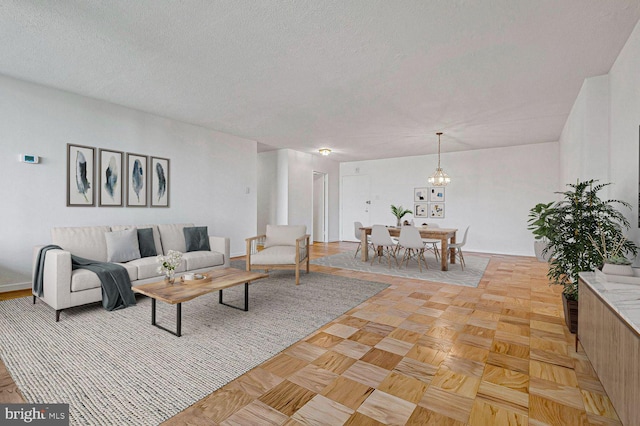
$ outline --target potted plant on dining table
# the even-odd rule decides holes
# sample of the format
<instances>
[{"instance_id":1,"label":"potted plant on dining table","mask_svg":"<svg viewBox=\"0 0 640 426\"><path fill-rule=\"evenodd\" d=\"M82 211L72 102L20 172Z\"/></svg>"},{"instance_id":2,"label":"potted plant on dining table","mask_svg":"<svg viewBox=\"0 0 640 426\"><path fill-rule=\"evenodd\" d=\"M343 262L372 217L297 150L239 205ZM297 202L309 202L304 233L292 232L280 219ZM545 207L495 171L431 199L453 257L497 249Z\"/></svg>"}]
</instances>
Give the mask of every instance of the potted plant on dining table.
<instances>
[{"instance_id":1,"label":"potted plant on dining table","mask_svg":"<svg viewBox=\"0 0 640 426\"><path fill-rule=\"evenodd\" d=\"M401 227L402 225L402 217L403 217L407 214L412 214L412 211L408 209L404 209L402 205L400 205L396 207L395 205L391 205L391 209L392 213L397 219L397 227Z\"/></svg>"}]
</instances>

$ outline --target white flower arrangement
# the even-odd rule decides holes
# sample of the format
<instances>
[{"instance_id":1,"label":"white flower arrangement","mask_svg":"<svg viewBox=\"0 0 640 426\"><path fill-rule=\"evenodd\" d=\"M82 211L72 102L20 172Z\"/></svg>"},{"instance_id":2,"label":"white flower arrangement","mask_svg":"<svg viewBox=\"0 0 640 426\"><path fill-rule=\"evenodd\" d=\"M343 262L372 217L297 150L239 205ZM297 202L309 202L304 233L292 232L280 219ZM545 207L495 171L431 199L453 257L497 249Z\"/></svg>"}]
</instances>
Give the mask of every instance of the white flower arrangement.
<instances>
[{"instance_id":1,"label":"white flower arrangement","mask_svg":"<svg viewBox=\"0 0 640 426\"><path fill-rule=\"evenodd\" d=\"M163 273L167 275L167 276L174 272L175 270L181 263L183 254L180 251L170 250L166 256L160 255L157 257L157 261L160 265L158 268L158 273Z\"/></svg>"}]
</instances>

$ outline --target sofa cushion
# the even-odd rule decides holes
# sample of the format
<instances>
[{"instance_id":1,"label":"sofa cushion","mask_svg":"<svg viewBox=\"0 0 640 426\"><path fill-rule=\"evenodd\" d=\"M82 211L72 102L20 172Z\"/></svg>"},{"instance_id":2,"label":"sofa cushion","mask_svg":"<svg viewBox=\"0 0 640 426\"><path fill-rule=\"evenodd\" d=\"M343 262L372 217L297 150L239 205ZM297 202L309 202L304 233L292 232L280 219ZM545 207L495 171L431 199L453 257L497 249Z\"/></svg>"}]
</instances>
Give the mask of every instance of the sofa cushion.
<instances>
[{"instance_id":1,"label":"sofa cushion","mask_svg":"<svg viewBox=\"0 0 640 426\"><path fill-rule=\"evenodd\" d=\"M157 225L116 225L111 227L111 231L117 231L134 228L139 229L145 229L149 228L152 229L154 242L157 254L161 254L163 253L161 240L159 231Z\"/></svg>"},{"instance_id":2,"label":"sofa cushion","mask_svg":"<svg viewBox=\"0 0 640 426\"><path fill-rule=\"evenodd\" d=\"M138 228L137 231L139 248L140 250L140 257L146 257L157 256L158 254L155 244L153 232L152 228L146 228L142 229Z\"/></svg>"},{"instance_id":3,"label":"sofa cushion","mask_svg":"<svg viewBox=\"0 0 640 426\"><path fill-rule=\"evenodd\" d=\"M272 265L295 264L296 252L295 244L294 246L275 246L267 248L255 254L251 254L251 264L260 265Z\"/></svg>"},{"instance_id":4,"label":"sofa cushion","mask_svg":"<svg viewBox=\"0 0 640 426\"><path fill-rule=\"evenodd\" d=\"M266 236L264 246L266 248L276 246L296 246L296 240L306 234L306 225L267 225L266 230Z\"/></svg>"},{"instance_id":5,"label":"sofa cushion","mask_svg":"<svg viewBox=\"0 0 640 426\"><path fill-rule=\"evenodd\" d=\"M71 291L74 292L86 290L101 287L101 283L97 275L92 271L85 269L77 269L72 271L71 284ZM138 279L138 270L136 267L129 264L122 264L118 264L122 266L127 270L129 277L132 282Z\"/></svg>"},{"instance_id":6,"label":"sofa cushion","mask_svg":"<svg viewBox=\"0 0 640 426\"><path fill-rule=\"evenodd\" d=\"M107 247L107 262L127 262L141 257L139 247L137 229L127 229L129 230L116 231L104 233Z\"/></svg>"},{"instance_id":7,"label":"sofa cushion","mask_svg":"<svg viewBox=\"0 0 640 426\"><path fill-rule=\"evenodd\" d=\"M201 226L199 227L184 227L183 232L185 240L186 252L201 251L210 251L209 238L208 234L208 230L206 226Z\"/></svg>"},{"instance_id":8,"label":"sofa cushion","mask_svg":"<svg viewBox=\"0 0 640 426\"><path fill-rule=\"evenodd\" d=\"M138 280L138 269L135 265L131 265L128 261L127 263L118 263L119 265L124 267L127 271L130 279L132 282Z\"/></svg>"},{"instance_id":9,"label":"sofa cushion","mask_svg":"<svg viewBox=\"0 0 640 426\"><path fill-rule=\"evenodd\" d=\"M209 251L194 251L183 254L183 261L186 260L186 270L194 270L204 268L212 267L222 265L224 262L224 255L221 253Z\"/></svg>"},{"instance_id":10,"label":"sofa cushion","mask_svg":"<svg viewBox=\"0 0 640 426\"><path fill-rule=\"evenodd\" d=\"M184 253L186 252L186 245L183 231L184 227L193 227L193 224L164 224L162 225L158 225L158 229L161 237L163 253L167 255L170 249Z\"/></svg>"},{"instance_id":11,"label":"sofa cushion","mask_svg":"<svg viewBox=\"0 0 640 426\"><path fill-rule=\"evenodd\" d=\"M78 269L73 271L72 270L71 281L71 292L75 292L80 291L101 287L101 283L98 277L94 272L84 269Z\"/></svg>"},{"instance_id":12,"label":"sofa cushion","mask_svg":"<svg viewBox=\"0 0 640 426\"><path fill-rule=\"evenodd\" d=\"M93 260L107 262L107 251L105 233L111 231L110 227L106 226L93 226L91 227L61 227L53 228L51 232L52 238L52 243L59 246L74 255Z\"/></svg>"},{"instance_id":13,"label":"sofa cushion","mask_svg":"<svg viewBox=\"0 0 640 426\"><path fill-rule=\"evenodd\" d=\"M141 280L153 277L160 277L164 274L158 271L160 265L157 261L157 257L148 257L146 258L142 258L127 262L127 265L133 266L137 268L138 279ZM187 263L183 257L181 264L176 268L175 272L177 273L186 271L186 267Z\"/></svg>"},{"instance_id":14,"label":"sofa cushion","mask_svg":"<svg viewBox=\"0 0 640 426\"><path fill-rule=\"evenodd\" d=\"M147 257L134 260L126 264L137 268L138 279L145 279L153 277L157 277L162 274L158 271L159 263L157 262L155 257Z\"/></svg>"}]
</instances>

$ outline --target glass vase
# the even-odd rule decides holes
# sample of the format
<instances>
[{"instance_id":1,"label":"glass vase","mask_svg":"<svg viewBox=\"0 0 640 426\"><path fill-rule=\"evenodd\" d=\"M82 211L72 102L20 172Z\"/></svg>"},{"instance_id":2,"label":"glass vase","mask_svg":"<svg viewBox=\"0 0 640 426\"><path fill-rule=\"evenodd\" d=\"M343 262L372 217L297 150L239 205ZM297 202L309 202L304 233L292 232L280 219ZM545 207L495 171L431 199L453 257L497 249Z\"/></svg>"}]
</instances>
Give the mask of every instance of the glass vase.
<instances>
[{"instance_id":1,"label":"glass vase","mask_svg":"<svg viewBox=\"0 0 640 426\"><path fill-rule=\"evenodd\" d=\"M166 271L165 280L168 284L174 284L175 282L175 270L171 269Z\"/></svg>"}]
</instances>

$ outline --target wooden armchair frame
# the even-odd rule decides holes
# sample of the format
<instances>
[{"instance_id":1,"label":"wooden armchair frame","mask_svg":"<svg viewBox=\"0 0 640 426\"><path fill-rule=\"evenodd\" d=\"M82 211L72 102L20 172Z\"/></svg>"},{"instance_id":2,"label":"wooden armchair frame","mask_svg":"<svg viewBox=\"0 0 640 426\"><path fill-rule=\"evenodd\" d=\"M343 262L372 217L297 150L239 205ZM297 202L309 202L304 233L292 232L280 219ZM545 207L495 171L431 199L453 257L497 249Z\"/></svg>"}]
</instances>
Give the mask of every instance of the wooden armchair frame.
<instances>
[{"instance_id":1,"label":"wooden armchair frame","mask_svg":"<svg viewBox=\"0 0 640 426\"><path fill-rule=\"evenodd\" d=\"M251 255L255 254L259 251L258 247L263 246L267 235L260 235L246 239L246 271L251 271L252 269L263 269L267 274L270 269L295 269L296 285L299 285L300 281L300 267L304 261L305 265L305 269L307 274L309 273L309 254L310 234L306 234L296 239L296 252L295 263L291 264L271 264L267 265L255 264L251 265Z\"/></svg>"}]
</instances>

